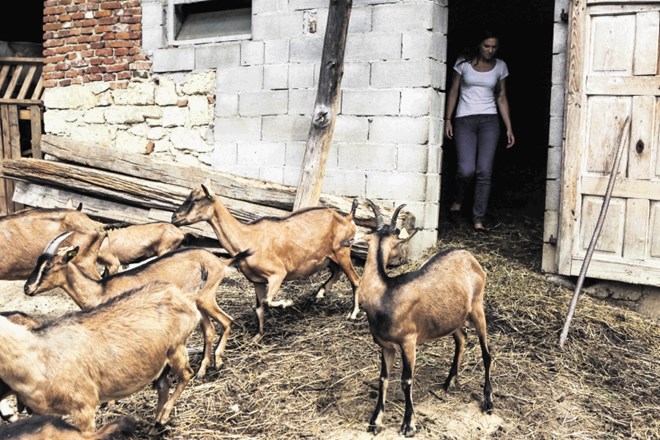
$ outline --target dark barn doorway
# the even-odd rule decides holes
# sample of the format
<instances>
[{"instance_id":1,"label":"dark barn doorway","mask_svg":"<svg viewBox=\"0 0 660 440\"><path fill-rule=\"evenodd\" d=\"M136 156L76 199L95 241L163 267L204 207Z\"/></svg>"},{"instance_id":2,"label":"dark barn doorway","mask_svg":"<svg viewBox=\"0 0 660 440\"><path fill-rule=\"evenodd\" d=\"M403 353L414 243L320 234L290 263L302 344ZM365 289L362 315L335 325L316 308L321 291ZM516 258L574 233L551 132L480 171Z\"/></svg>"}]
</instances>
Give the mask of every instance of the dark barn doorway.
<instances>
[{"instance_id":1,"label":"dark barn doorway","mask_svg":"<svg viewBox=\"0 0 660 440\"><path fill-rule=\"evenodd\" d=\"M507 62L511 74L507 79L507 91L516 143L513 148L506 150L502 139L496 157L489 211L490 223L496 222L499 215L509 214L527 216L542 222L544 209L551 84L554 0L449 0L447 62L447 86L451 80L454 62L461 51L482 28L494 29L500 36L500 47L497 56ZM453 142L445 138L443 148L441 210L441 225L452 202L456 161ZM463 213L467 221L471 217L471 198L463 205Z\"/></svg>"}]
</instances>

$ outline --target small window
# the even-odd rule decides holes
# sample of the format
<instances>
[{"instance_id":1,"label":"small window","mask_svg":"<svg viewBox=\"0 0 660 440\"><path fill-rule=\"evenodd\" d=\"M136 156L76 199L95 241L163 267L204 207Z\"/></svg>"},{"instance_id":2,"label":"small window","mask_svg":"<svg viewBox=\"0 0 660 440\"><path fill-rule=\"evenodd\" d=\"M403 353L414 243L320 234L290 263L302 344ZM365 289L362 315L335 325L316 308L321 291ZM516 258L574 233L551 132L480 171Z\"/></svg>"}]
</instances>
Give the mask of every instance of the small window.
<instances>
[{"instance_id":1,"label":"small window","mask_svg":"<svg viewBox=\"0 0 660 440\"><path fill-rule=\"evenodd\" d=\"M204 43L251 38L251 19L252 13L251 0L170 0L168 4L168 38L170 43L174 45Z\"/></svg>"}]
</instances>

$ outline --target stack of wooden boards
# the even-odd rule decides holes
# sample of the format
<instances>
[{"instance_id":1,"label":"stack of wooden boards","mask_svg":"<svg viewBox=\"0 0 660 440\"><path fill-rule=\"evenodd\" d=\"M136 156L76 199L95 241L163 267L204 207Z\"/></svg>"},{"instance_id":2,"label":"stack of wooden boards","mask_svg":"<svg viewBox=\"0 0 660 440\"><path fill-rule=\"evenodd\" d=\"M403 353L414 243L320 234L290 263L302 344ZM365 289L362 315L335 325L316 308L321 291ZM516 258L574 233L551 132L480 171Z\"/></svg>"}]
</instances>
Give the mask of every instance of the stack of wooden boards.
<instances>
[{"instance_id":1,"label":"stack of wooden boards","mask_svg":"<svg viewBox=\"0 0 660 440\"><path fill-rule=\"evenodd\" d=\"M207 168L180 165L157 160L148 155L122 153L103 146L45 134L41 141L41 151L49 160L27 158L7 159L2 162L2 176L16 181L13 201L32 207L65 207L70 200L76 206L82 202L84 212L94 217L114 222L119 221L142 223L157 221L170 221L172 212L183 202L192 189L209 179L211 187L231 212L241 221L248 222L264 216L284 216L293 209L296 191L295 187L232 175ZM374 215L365 200L360 200L355 219L359 232L368 232L375 226ZM350 211L353 198L321 194L320 204L346 213ZM208 224L196 224L186 228L204 237L215 239L215 234ZM415 217L409 212L403 210L399 216L400 224L409 229L414 227ZM353 247L353 255L362 259L366 258L366 245L359 244ZM381 209L385 217L392 215L393 207L382 205Z\"/></svg>"}]
</instances>

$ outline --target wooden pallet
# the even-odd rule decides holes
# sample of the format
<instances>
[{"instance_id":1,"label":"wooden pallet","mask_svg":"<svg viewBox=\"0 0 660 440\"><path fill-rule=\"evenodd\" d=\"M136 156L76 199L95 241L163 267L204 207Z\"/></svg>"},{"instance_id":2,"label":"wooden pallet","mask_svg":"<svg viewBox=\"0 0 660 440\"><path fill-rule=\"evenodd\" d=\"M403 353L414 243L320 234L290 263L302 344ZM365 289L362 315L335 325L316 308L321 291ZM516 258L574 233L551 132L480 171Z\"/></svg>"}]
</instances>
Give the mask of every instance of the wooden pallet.
<instances>
[{"instance_id":1,"label":"wooden pallet","mask_svg":"<svg viewBox=\"0 0 660 440\"><path fill-rule=\"evenodd\" d=\"M43 67L43 58L0 57L0 149L3 159L14 159L22 157L28 157L41 158L42 112L43 79L41 74ZM10 214L24 207L12 201L14 190L14 182L3 178L0 182L0 215Z\"/></svg>"}]
</instances>

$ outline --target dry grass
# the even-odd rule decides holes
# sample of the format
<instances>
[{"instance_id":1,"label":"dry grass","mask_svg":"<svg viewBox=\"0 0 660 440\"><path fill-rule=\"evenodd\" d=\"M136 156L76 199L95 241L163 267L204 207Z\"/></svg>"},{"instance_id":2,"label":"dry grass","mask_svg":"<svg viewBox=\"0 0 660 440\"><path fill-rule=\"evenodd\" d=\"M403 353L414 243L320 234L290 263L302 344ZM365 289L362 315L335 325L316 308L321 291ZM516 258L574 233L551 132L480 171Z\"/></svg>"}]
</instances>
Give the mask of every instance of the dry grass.
<instances>
[{"instance_id":1,"label":"dry grass","mask_svg":"<svg viewBox=\"0 0 660 440\"><path fill-rule=\"evenodd\" d=\"M500 222L489 236L476 235L464 225L445 226L437 248L453 246L471 249L488 272L486 304L490 343L493 354L494 413L501 421L493 432L475 429L458 432L451 426L480 401L483 376L481 356L474 332L470 330L459 390L446 394L441 388L451 363L453 343L450 337L419 347L414 389L420 428L417 438L586 439L660 439L660 333L657 322L586 297L581 297L564 350L559 349L558 340L573 291L549 283L540 271L541 231L538 220L525 222L525 218ZM267 312L266 335L258 346L249 342L256 330L253 289L238 273L232 273L219 288L219 303L236 320L222 367L202 380L192 381L176 405L170 431L161 437L169 439L286 439L371 438L364 433L375 402L379 370L379 350L371 339L364 315L355 322L345 320L351 306L351 288L344 278L320 304L312 298L325 273L306 281L285 283L279 296L294 299L296 305L288 310L274 309ZM123 415L135 415L141 423L137 438L144 438L155 417L155 391L147 389L99 413L99 425ZM386 418L388 431L376 438L394 438L402 418L403 396L396 380L391 381ZM396 269L400 271L416 268L421 260ZM198 333L189 346L201 347ZM199 364L201 354L192 357L195 369ZM400 375L399 360L393 374Z\"/></svg>"}]
</instances>

